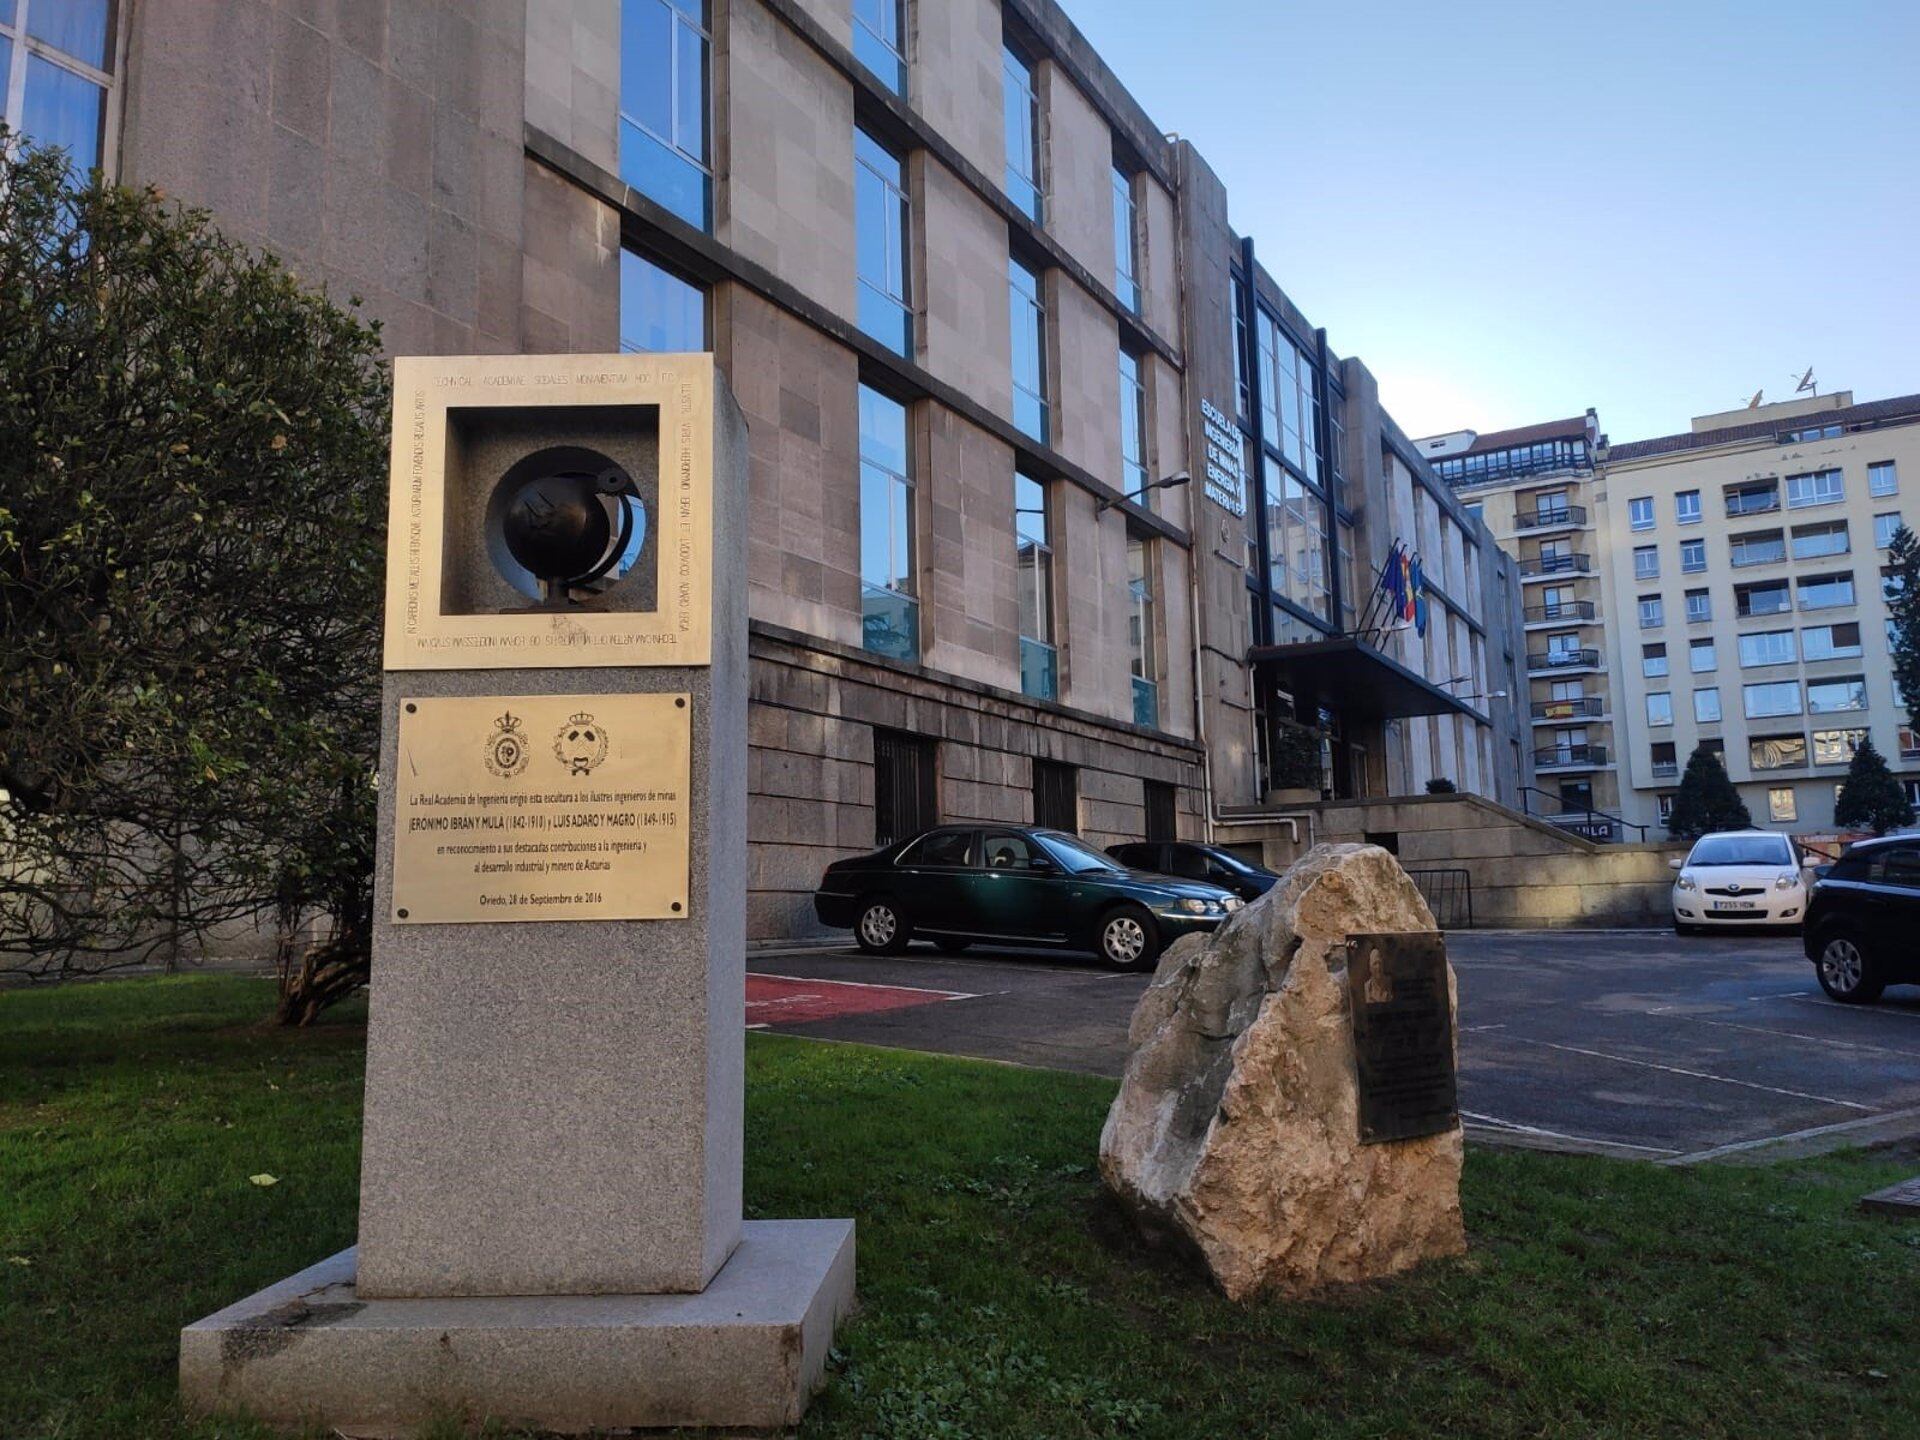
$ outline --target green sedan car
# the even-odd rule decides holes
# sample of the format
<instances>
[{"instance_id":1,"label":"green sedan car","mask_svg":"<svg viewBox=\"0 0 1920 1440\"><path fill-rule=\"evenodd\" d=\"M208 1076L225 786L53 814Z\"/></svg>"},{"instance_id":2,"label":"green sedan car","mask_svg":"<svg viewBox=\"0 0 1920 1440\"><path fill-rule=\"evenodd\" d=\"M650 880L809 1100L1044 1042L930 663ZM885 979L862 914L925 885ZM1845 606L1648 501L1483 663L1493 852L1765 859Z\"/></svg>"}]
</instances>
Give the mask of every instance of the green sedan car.
<instances>
[{"instance_id":1,"label":"green sedan car","mask_svg":"<svg viewBox=\"0 0 1920 1440\"><path fill-rule=\"evenodd\" d=\"M874 953L899 953L913 938L926 938L951 954L976 942L1091 950L1116 969L1144 968L1165 944L1187 933L1212 930L1243 905L1238 897L1220 886L1129 869L1070 833L1033 827L943 826L863 856L829 864L815 898L816 915L825 926L852 929L861 948Z\"/></svg>"}]
</instances>

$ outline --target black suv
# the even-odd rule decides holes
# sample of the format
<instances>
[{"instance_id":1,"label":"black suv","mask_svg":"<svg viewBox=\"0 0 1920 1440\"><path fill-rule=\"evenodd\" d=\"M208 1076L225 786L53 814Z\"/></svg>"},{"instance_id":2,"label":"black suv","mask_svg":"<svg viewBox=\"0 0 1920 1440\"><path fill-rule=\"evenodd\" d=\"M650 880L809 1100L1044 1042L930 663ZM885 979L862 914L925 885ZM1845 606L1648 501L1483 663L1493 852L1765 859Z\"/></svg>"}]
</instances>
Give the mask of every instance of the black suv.
<instances>
[{"instance_id":1,"label":"black suv","mask_svg":"<svg viewBox=\"0 0 1920 1440\"><path fill-rule=\"evenodd\" d=\"M1803 941L1806 956L1814 963L1819 983L1830 997L1846 1003L1868 1003L1877 1000L1888 983L1920 982L1920 835L1900 835L1856 842L1815 884L1805 918Z\"/></svg>"},{"instance_id":2,"label":"black suv","mask_svg":"<svg viewBox=\"0 0 1920 1440\"><path fill-rule=\"evenodd\" d=\"M1106 852L1130 868L1216 884L1232 891L1249 903L1267 892L1281 878L1275 873L1218 847L1192 842L1129 842L1108 847Z\"/></svg>"}]
</instances>

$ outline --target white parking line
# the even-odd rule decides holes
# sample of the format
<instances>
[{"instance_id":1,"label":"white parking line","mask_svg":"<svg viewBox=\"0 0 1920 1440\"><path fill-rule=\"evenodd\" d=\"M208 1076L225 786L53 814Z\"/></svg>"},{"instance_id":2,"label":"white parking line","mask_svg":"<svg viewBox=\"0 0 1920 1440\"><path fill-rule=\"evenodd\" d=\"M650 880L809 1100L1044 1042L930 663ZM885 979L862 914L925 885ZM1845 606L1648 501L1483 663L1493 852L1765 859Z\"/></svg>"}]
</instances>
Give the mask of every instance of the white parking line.
<instances>
[{"instance_id":1,"label":"white parking line","mask_svg":"<svg viewBox=\"0 0 1920 1440\"><path fill-rule=\"evenodd\" d=\"M1485 1024L1463 1027L1461 1033L1471 1033L1496 1030L1507 1028L1505 1022Z\"/></svg>"},{"instance_id":2,"label":"white parking line","mask_svg":"<svg viewBox=\"0 0 1920 1440\"><path fill-rule=\"evenodd\" d=\"M1685 1154L1661 1163L1679 1165L1708 1160L1778 1144L1894 1123L1920 1117L1920 1107L1869 1115L1862 1118L1738 1142L1733 1142L1701 1151Z\"/></svg>"},{"instance_id":3,"label":"white parking line","mask_svg":"<svg viewBox=\"0 0 1920 1440\"><path fill-rule=\"evenodd\" d=\"M1862 1050L1920 1060L1920 1052L1874 1045L1828 1036L1782 1031L1770 1028L1722 1021L1687 1013L1672 1007L1655 1007L1646 1014L1689 1020L1702 1024L1780 1038L1790 1038L1833 1047Z\"/></svg>"},{"instance_id":4,"label":"white parking line","mask_svg":"<svg viewBox=\"0 0 1920 1440\"><path fill-rule=\"evenodd\" d=\"M1460 1110L1461 1117L1501 1130L1584 1144L1605 1146L1667 1156L1680 1155L1679 1151L1670 1148L1646 1146L1632 1143L1578 1136L1510 1121L1476 1112Z\"/></svg>"},{"instance_id":5,"label":"white parking line","mask_svg":"<svg viewBox=\"0 0 1920 1440\"><path fill-rule=\"evenodd\" d=\"M894 990L933 995L952 1000L981 998L980 994L874 982L860 982L811 976L807 977L775 974L764 972L748 972L750 978L759 978L797 983Z\"/></svg>"},{"instance_id":6,"label":"white parking line","mask_svg":"<svg viewBox=\"0 0 1920 1440\"><path fill-rule=\"evenodd\" d=\"M1746 996L1747 1001L1761 1001L1775 999L1784 999L1799 998L1814 995L1814 991L1800 991L1796 992L1775 992L1764 994Z\"/></svg>"},{"instance_id":7,"label":"white parking line","mask_svg":"<svg viewBox=\"0 0 1920 1440\"><path fill-rule=\"evenodd\" d=\"M1793 995L1782 998L1801 999L1802 1003L1817 1004L1833 1012L1862 1016L1868 1015L1915 1020L1920 1020L1920 1011L1890 1009L1879 1006L1844 1006L1840 1003L1823 997L1809 999L1815 992L1804 992L1804 995Z\"/></svg>"},{"instance_id":8,"label":"white parking line","mask_svg":"<svg viewBox=\"0 0 1920 1440\"><path fill-rule=\"evenodd\" d=\"M1518 1042L1693 1078L1703 1079L1795 1098L1810 1100L1870 1112L1872 1107L1851 1101L1752 1082L1593 1050L1523 1037L1515 1037Z\"/></svg>"}]
</instances>

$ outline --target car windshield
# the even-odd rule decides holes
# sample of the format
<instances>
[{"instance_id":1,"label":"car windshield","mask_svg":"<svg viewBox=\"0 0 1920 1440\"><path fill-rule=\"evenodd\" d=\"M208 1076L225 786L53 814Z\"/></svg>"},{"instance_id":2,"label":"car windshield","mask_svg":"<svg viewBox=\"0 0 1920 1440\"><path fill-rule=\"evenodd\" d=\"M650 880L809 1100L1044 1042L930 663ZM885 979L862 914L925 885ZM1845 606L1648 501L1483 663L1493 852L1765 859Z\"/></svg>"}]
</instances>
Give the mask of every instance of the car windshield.
<instances>
[{"instance_id":1,"label":"car windshield","mask_svg":"<svg viewBox=\"0 0 1920 1440\"><path fill-rule=\"evenodd\" d=\"M1705 867L1791 865L1792 857L1786 841L1778 835L1756 835L1752 836L1720 836L1704 838L1696 844L1687 862L1691 866Z\"/></svg>"},{"instance_id":2,"label":"car windshield","mask_svg":"<svg viewBox=\"0 0 1920 1440\"><path fill-rule=\"evenodd\" d=\"M1097 871L1112 871L1119 868L1113 859L1093 849L1077 837L1060 832L1037 832L1035 836L1067 873L1083 873Z\"/></svg>"}]
</instances>

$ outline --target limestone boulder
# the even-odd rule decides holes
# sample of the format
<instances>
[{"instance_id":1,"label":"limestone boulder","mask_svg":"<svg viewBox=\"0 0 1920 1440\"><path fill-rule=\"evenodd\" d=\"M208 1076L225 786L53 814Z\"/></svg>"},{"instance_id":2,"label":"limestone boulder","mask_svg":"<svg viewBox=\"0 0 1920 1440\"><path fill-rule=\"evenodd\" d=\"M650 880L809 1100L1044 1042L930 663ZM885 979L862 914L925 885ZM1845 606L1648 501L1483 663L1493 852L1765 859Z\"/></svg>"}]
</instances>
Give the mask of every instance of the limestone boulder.
<instances>
[{"instance_id":1,"label":"limestone boulder","mask_svg":"<svg viewBox=\"0 0 1920 1440\"><path fill-rule=\"evenodd\" d=\"M1460 1132L1366 1145L1359 1139L1357 1078L1343 944L1349 934L1436 930L1417 888L1390 854L1375 845L1338 844L1314 847L1270 891L1209 936L1188 936L1167 949L1130 1022L1130 1059L1100 1139L1103 1180L1144 1230L1195 1252L1225 1295L1238 1299L1264 1292L1300 1296L1337 1284L1381 1277L1466 1249L1458 1189L1464 1151ZM1448 966L1449 1005L1458 1002Z\"/></svg>"}]
</instances>

